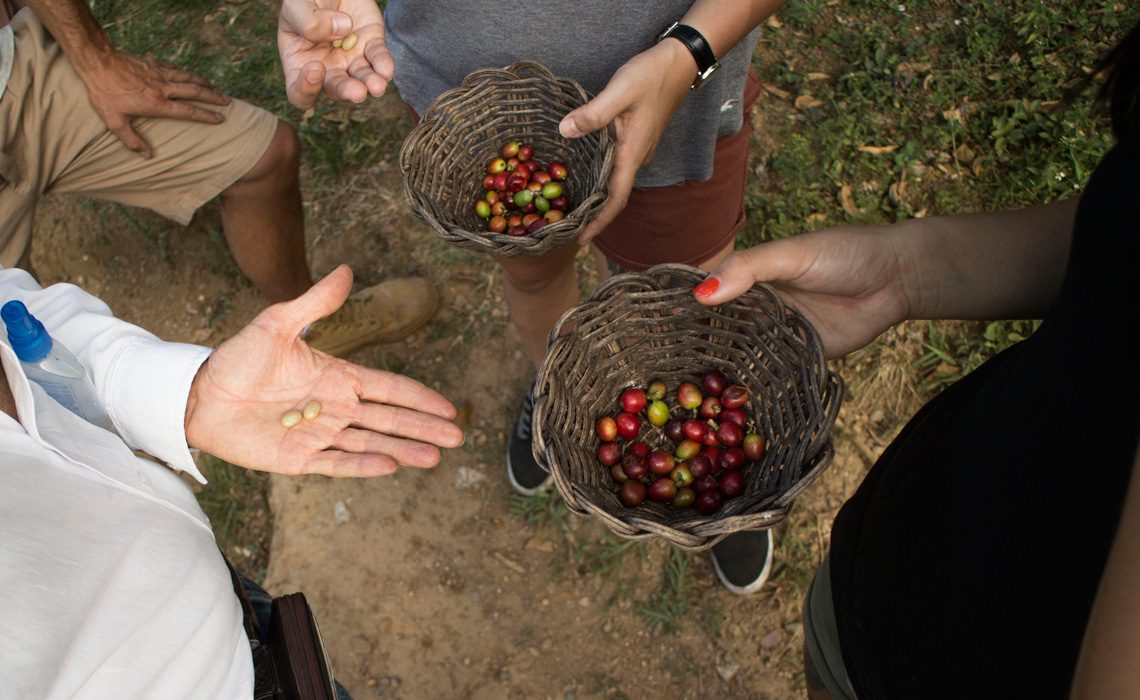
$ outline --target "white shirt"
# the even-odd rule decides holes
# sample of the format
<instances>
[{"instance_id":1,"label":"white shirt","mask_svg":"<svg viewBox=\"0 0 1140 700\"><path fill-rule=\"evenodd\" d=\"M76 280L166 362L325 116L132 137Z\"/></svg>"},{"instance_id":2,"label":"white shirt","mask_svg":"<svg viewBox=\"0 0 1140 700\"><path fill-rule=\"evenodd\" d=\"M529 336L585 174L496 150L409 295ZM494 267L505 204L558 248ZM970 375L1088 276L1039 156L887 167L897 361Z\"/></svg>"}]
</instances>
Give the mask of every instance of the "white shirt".
<instances>
[{"instance_id":1,"label":"white shirt","mask_svg":"<svg viewBox=\"0 0 1140 700\"><path fill-rule=\"evenodd\" d=\"M105 304L72 285L59 284L43 290L24 271L0 269L0 304L20 298L54 338L84 363L122 439L75 416L27 379L0 323L0 361L15 400L19 420L0 414L0 698L251 698L253 693L252 659L231 580L206 517L186 483L170 469L132 453L131 448L146 451L204 482L187 449L183 426L185 403L192 380L209 349L167 342L113 317Z\"/></svg>"}]
</instances>

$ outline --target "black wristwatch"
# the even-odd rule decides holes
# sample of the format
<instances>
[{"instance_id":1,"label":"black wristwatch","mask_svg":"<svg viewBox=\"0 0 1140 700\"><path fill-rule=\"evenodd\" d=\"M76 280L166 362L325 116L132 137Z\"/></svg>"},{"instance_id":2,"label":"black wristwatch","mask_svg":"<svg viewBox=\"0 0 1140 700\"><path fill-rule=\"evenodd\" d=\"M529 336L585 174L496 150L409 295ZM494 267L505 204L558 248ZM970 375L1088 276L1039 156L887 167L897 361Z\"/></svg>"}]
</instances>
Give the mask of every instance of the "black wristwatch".
<instances>
[{"instance_id":1,"label":"black wristwatch","mask_svg":"<svg viewBox=\"0 0 1140 700\"><path fill-rule=\"evenodd\" d=\"M690 89L695 90L702 86L720 66L719 62L707 40L700 32L691 26L674 22L657 37L657 42L670 37L678 40L687 47L697 64L698 73Z\"/></svg>"}]
</instances>

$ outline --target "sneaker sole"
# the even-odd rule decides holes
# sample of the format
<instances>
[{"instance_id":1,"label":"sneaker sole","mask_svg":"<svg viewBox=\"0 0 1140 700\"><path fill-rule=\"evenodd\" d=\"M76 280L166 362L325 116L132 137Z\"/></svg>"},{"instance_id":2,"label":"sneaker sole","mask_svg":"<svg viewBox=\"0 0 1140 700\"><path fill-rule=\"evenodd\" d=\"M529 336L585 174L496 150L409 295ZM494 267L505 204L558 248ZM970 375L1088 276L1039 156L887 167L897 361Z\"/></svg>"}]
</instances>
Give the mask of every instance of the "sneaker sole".
<instances>
[{"instance_id":1,"label":"sneaker sole","mask_svg":"<svg viewBox=\"0 0 1140 700\"><path fill-rule=\"evenodd\" d=\"M716 557L710 556L718 579L727 590L738 595L749 595L760 590L769 578L774 557L774 541L771 529L767 530L768 544L767 556L763 568L755 581L743 587L733 584L726 578L717 561Z\"/></svg>"},{"instance_id":2,"label":"sneaker sole","mask_svg":"<svg viewBox=\"0 0 1140 700\"><path fill-rule=\"evenodd\" d=\"M368 344L393 342L406 337L424 326L433 319L440 309L441 303L438 291L433 288L433 293L431 306L421 317L406 325L396 332L380 330L373 334L359 337L351 342L328 347L312 346L324 353L340 357Z\"/></svg>"},{"instance_id":3,"label":"sneaker sole","mask_svg":"<svg viewBox=\"0 0 1140 700\"><path fill-rule=\"evenodd\" d=\"M553 484L553 479L552 475L548 475L546 479L535 487L528 488L523 486L516 481L512 470L510 457L508 452L506 460L507 479L512 489L517 493L523 496L533 496L549 489Z\"/></svg>"}]
</instances>

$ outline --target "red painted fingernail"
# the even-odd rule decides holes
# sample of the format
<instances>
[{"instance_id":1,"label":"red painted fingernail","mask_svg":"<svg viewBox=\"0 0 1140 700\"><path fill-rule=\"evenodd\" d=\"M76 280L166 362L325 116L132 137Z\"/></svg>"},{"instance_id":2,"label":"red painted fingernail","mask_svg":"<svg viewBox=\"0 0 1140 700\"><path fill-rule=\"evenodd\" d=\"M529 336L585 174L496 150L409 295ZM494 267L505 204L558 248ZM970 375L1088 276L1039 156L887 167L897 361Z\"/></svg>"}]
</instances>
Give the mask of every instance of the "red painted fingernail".
<instances>
[{"instance_id":1,"label":"red painted fingernail","mask_svg":"<svg viewBox=\"0 0 1140 700\"><path fill-rule=\"evenodd\" d=\"M720 285L719 279L715 277L710 277L695 287L694 290L695 295L700 298L707 298L717 291Z\"/></svg>"}]
</instances>

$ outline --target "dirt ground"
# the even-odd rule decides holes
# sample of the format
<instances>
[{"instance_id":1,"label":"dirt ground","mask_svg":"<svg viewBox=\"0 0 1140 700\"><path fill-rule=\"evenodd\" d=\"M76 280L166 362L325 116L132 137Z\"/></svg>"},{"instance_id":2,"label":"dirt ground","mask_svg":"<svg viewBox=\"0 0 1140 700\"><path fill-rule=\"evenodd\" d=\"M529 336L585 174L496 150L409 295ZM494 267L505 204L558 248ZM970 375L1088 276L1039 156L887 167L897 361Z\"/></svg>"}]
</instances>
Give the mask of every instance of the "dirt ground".
<instances>
[{"instance_id":1,"label":"dirt ground","mask_svg":"<svg viewBox=\"0 0 1140 700\"><path fill-rule=\"evenodd\" d=\"M690 555L688 599L697 608L674 635L653 627L637 611L663 588L668 545L653 542L601 573L581 565L573 555L605 542L601 525L571 516L569 526L528 522L511 513L503 459L505 437L531 373L506 318L497 272L489 259L453 250L412 217L404 201L398 167L393 160L381 160L323 191L305 184L310 264L318 274L347 261L363 286L395 275L426 274L443 290L444 308L431 324L404 343L360 349L353 361L410 374L439 389L459 406L469 440L432 471L408 470L372 481L274 477L271 483L272 543L265 585L274 594L303 590L314 606L337 676L357 698L803 698L800 611L807 571L825 549L832 518L883 445L875 424L891 423L891 417L862 410L868 391L845 405L837 430L837 457L825 475L800 498L788 522L777 529L777 565L770 584L754 597L738 598L718 586L706 555ZM44 282L72 281L103 297L116 313L170 340L216 345L264 306L259 294L244 281L226 250L215 207L208 207L185 229L149 214L101 204L52 199L40 210L34 259ZM400 117L398 105L384 98L367 107Z\"/></svg>"}]
</instances>

